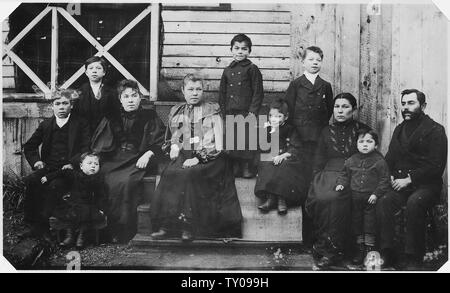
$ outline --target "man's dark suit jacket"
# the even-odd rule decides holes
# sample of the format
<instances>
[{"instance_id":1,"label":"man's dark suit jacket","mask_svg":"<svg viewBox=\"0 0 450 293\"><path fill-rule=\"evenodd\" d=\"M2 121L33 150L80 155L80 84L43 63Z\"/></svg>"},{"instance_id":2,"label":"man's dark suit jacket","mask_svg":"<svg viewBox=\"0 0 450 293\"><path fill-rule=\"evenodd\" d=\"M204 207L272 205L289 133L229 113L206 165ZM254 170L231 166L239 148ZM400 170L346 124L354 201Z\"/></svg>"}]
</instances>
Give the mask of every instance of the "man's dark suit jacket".
<instances>
[{"instance_id":1,"label":"man's dark suit jacket","mask_svg":"<svg viewBox=\"0 0 450 293\"><path fill-rule=\"evenodd\" d=\"M23 145L25 157L33 169L34 165L37 161L43 161L46 165L51 149L52 133L54 123L56 119L54 115L52 118L47 119L40 123L38 127L29 140ZM75 166L79 163L79 160L82 153L89 151L90 139L90 131L89 126L86 120L71 113L68 123L69 128L68 149L68 156L71 164ZM42 143L41 153L39 153L39 147Z\"/></svg>"}]
</instances>

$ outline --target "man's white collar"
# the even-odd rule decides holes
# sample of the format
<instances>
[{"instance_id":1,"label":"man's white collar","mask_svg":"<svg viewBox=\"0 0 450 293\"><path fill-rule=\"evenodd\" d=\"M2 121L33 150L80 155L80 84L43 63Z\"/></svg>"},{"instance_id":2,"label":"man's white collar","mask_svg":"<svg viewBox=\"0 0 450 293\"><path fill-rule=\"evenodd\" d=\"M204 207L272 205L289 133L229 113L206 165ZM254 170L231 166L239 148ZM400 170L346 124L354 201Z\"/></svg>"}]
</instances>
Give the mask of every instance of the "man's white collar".
<instances>
[{"instance_id":1,"label":"man's white collar","mask_svg":"<svg viewBox=\"0 0 450 293\"><path fill-rule=\"evenodd\" d=\"M56 120L56 124L57 124L59 128L62 128L68 121L70 117L70 113L66 118L60 118L56 116L55 115Z\"/></svg>"}]
</instances>

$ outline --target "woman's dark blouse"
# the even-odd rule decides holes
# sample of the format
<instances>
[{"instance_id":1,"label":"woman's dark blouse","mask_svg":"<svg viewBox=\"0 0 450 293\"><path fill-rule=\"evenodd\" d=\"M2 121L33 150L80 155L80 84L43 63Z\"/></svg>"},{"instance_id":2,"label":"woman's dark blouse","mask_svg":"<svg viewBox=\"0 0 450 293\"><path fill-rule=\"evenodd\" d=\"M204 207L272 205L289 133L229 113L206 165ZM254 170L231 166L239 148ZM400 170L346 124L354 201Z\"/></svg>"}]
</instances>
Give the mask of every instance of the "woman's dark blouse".
<instances>
[{"instance_id":1,"label":"woman's dark blouse","mask_svg":"<svg viewBox=\"0 0 450 293\"><path fill-rule=\"evenodd\" d=\"M360 129L371 129L367 125L352 119L352 120L340 123L341 122L335 122L323 129L320 135L318 143L318 147L315 154L313 170L314 170L314 174L322 170L330 159L339 158L347 159L348 158L357 152L357 131Z\"/></svg>"}]
</instances>

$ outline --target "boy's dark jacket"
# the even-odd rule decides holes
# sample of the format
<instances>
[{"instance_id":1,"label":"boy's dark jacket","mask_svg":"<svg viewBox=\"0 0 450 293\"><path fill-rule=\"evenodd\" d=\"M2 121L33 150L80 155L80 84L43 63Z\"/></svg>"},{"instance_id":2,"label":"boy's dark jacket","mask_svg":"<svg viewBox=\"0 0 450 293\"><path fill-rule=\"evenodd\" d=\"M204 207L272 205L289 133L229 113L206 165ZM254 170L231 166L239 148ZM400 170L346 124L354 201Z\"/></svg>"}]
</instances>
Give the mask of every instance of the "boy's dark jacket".
<instances>
[{"instance_id":1,"label":"boy's dark jacket","mask_svg":"<svg viewBox=\"0 0 450 293\"><path fill-rule=\"evenodd\" d=\"M220 81L219 99L219 103L222 113L239 112L250 112L256 115L258 115L264 97L263 82L262 75L258 67L249 60L246 59L239 62L235 61L231 62L229 66L225 68Z\"/></svg>"},{"instance_id":2,"label":"boy's dark jacket","mask_svg":"<svg viewBox=\"0 0 450 293\"><path fill-rule=\"evenodd\" d=\"M47 159L50 153L53 123L56 123L56 118L54 116L41 122L36 130L27 142L23 146L25 156L32 168L37 161L42 161L47 164ZM68 133L68 154L69 162L73 165L78 164L81 154L89 150L90 138L90 131L89 126L86 120L76 115L71 114L68 123L69 128ZM41 153L39 153L39 147L42 143Z\"/></svg>"},{"instance_id":3,"label":"boy's dark jacket","mask_svg":"<svg viewBox=\"0 0 450 293\"><path fill-rule=\"evenodd\" d=\"M421 118L420 124L405 142L402 138L402 131L406 122L404 121L396 127L392 136L388 151L385 157L391 171L395 178L405 178L409 172L413 186L428 185L442 185L442 175L446 165L447 159L447 139L444 127L431 119L429 116L424 114Z\"/></svg>"},{"instance_id":4,"label":"boy's dark jacket","mask_svg":"<svg viewBox=\"0 0 450 293\"><path fill-rule=\"evenodd\" d=\"M352 191L375 194L379 198L385 194L390 188L390 175L388 166L381 153L374 151L369 154L356 153L346 160L344 166L344 170L337 179L337 185L343 185L346 189L351 188Z\"/></svg>"},{"instance_id":5,"label":"boy's dark jacket","mask_svg":"<svg viewBox=\"0 0 450 293\"><path fill-rule=\"evenodd\" d=\"M289 123L296 127L303 142L304 141L317 141L323 128L328 125L330 117L333 113L333 96L331 84L317 75L314 85L303 75L291 82L286 92L285 99L289 107Z\"/></svg>"}]
</instances>

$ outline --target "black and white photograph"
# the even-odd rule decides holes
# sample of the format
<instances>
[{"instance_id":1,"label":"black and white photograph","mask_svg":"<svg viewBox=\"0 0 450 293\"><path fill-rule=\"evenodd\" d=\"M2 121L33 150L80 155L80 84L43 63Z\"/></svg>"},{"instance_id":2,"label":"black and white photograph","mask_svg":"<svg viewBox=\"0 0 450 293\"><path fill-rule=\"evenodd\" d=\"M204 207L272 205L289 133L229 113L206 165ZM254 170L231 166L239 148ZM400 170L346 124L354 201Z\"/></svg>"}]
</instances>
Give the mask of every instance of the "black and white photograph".
<instances>
[{"instance_id":1,"label":"black and white photograph","mask_svg":"<svg viewBox=\"0 0 450 293\"><path fill-rule=\"evenodd\" d=\"M65 2L6 2L2 17L2 212L2 259L0 271L39 272L64 271L229 272L230 279L204 281L193 275L176 285L180 288L207 288L270 287L270 277L232 278L232 272L383 272L440 272L448 270L448 154L449 8L442 8L443 1L420 0L408 1L232 1L225 3L211 1L131 2L82 0Z\"/></svg>"}]
</instances>

